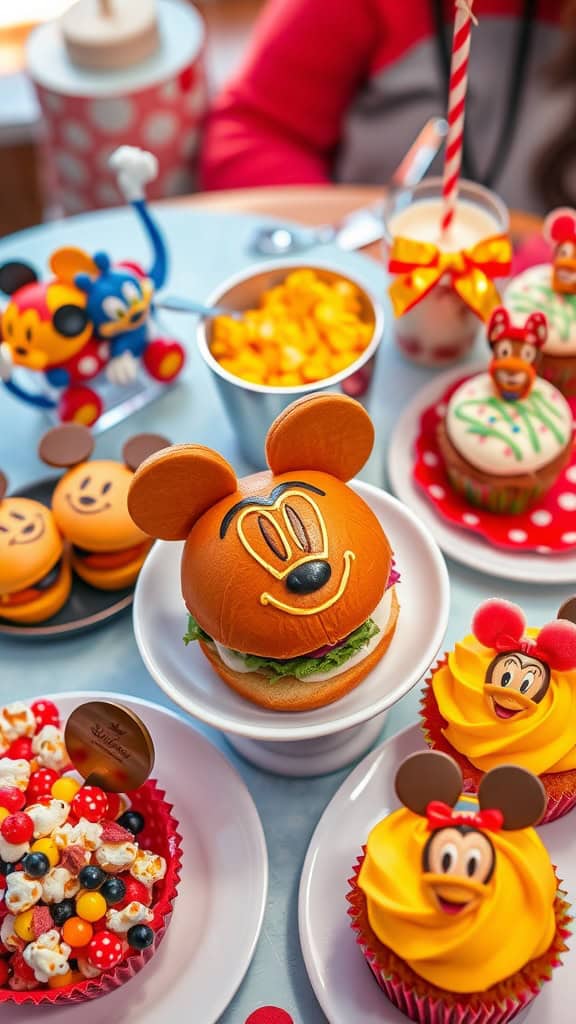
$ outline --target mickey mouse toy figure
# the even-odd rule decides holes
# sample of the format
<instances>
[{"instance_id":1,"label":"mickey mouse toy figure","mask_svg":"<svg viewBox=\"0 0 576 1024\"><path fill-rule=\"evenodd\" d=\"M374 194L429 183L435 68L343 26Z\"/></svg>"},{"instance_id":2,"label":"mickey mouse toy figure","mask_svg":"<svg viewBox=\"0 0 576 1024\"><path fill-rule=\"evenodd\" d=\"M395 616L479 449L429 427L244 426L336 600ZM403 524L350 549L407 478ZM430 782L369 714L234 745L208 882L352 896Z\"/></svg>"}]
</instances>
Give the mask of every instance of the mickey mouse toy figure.
<instances>
[{"instance_id":1,"label":"mickey mouse toy figure","mask_svg":"<svg viewBox=\"0 0 576 1024\"><path fill-rule=\"evenodd\" d=\"M117 383L124 383L135 375L138 360L142 360L149 374L157 380L169 382L178 375L184 363L184 350L177 342L150 338L150 315L153 296L165 283L167 275L167 252L163 237L147 208L144 188L157 174L157 160L152 154L130 146L122 146L111 155L110 164L116 173L120 189L140 219L153 247L154 261L148 272L144 272L136 263L124 262L114 265L106 252L97 252L92 259L93 267L86 272L82 267L74 279L75 284L86 296L86 310L98 338L110 344L111 364L107 375Z\"/></svg>"},{"instance_id":2,"label":"mickey mouse toy figure","mask_svg":"<svg viewBox=\"0 0 576 1024\"><path fill-rule=\"evenodd\" d=\"M493 355L489 370L498 395L506 401L513 402L526 398L530 393L537 375L537 368L541 360L541 350L547 339L547 321L543 313L539 312L532 313L521 327L513 325L508 311L503 307L498 307L492 314L488 327L488 339Z\"/></svg>"}]
</instances>

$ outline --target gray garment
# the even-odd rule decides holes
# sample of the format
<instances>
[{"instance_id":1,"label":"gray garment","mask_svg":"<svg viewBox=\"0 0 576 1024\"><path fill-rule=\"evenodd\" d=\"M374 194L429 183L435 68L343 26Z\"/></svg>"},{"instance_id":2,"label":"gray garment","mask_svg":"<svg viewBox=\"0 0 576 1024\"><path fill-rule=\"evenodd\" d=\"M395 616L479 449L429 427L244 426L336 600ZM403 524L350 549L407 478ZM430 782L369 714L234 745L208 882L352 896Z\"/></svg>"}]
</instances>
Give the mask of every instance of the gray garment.
<instances>
[{"instance_id":1,"label":"gray garment","mask_svg":"<svg viewBox=\"0 0 576 1024\"><path fill-rule=\"evenodd\" d=\"M435 40L428 38L411 49L399 60L376 74L354 101L346 117L341 148L336 162L335 177L340 182L385 183L427 118L445 113L443 82ZM576 94L572 88L562 91L549 86L544 72L561 46L563 33L559 27L539 23L535 28L515 133L504 168L493 187L512 208L545 213L532 180L534 164L547 140L555 139L567 123L571 111L576 105ZM518 20L485 18L473 34L469 76L467 111L468 136L474 161L481 176L490 164L503 121L518 31ZM442 161L438 158L431 173L441 173Z\"/></svg>"}]
</instances>

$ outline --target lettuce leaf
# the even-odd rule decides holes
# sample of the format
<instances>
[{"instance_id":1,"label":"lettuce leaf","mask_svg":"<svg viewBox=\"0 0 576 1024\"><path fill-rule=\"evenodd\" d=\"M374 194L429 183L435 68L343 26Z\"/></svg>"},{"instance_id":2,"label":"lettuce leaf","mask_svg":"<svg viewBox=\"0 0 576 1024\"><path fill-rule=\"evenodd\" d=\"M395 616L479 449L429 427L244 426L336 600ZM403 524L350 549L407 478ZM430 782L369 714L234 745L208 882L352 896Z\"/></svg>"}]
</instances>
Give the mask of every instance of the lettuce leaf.
<instances>
[{"instance_id":1,"label":"lettuce leaf","mask_svg":"<svg viewBox=\"0 0 576 1024\"><path fill-rule=\"evenodd\" d=\"M370 617L348 637L345 642L329 651L319 658L310 657L305 655L290 659L274 659L237 652L250 670L263 673L272 681L276 678L291 676L304 680L311 674L329 672L341 666L368 644L370 640L381 631ZM188 626L188 630L184 638L186 644L199 639L212 640L190 615Z\"/></svg>"},{"instance_id":2,"label":"lettuce leaf","mask_svg":"<svg viewBox=\"0 0 576 1024\"><path fill-rule=\"evenodd\" d=\"M189 615L188 622L188 628L183 638L183 640L186 646L190 643L199 640L212 641L212 639L200 626L192 615Z\"/></svg>"}]
</instances>

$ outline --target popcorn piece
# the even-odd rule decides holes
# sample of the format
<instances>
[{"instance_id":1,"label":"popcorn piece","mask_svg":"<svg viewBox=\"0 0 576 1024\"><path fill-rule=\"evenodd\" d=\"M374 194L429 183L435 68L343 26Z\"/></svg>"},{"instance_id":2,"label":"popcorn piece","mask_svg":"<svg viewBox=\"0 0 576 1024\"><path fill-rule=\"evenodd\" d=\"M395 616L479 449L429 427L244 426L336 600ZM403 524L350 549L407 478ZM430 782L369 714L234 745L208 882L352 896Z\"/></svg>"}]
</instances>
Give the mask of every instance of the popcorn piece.
<instances>
[{"instance_id":1,"label":"popcorn piece","mask_svg":"<svg viewBox=\"0 0 576 1024\"><path fill-rule=\"evenodd\" d=\"M9 864L14 864L21 860L28 852L31 844L27 842L18 844L8 843L0 833L0 859Z\"/></svg>"},{"instance_id":2,"label":"popcorn piece","mask_svg":"<svg viewBox=\"0 0 576 1024\"><path fill-rule=\"evenodd\" d=\"M65 899L74 897L80 889L80 882L65 868L58 866L51 869L44 878L42 883L43 897L44 901L48 903L58 903Z\"/></svg>"},{"instance_id":3,"label":"popcorn piece","mask_svg":"<svg viewBox=\"0 0 576 1024\"><path fill-rule=\"evenodd\" d=\"M24 960L34 971L35 978L39 982L45 983L54 977L66 974L70 968L68 962L71 952L71 947L65 943L61 941L59 933L55 928L42 935L36 940L28 944L23 953Z\"/></svg>"},{"instance_id":4,"label":"popcorn piece","mask_svg":"<svg viewBox=\"0 0 576 1024\"><path fill-rule=\"evenodd\" d=\"M130 867L134 862L138 854L138 846L133 842L125 841L118 843L103 843L97 850L95 855L97 863L106 871L112 873L116 873Z\"/></svg>"},{"instance_id":5,"label":"popcorn piece","mask_svg":"<svg viewBox=\"0 0 576 1024\"><path fill-rule=\"evenodd\" d=\"M7 914L2 921L0 928L0 940L6 949L11 950L16 950L21 949L25 946L25 942L17 935L14 929L15 915Z\"/></svg>"},{"instance_id":6,"label":"popcorn piece","mask_svg":"<svg viewBox=\"0 0 576 1024\"><path fill-rule=\"evenodd\" d=\"M52 725L45 725L34 738L32 744L32 750L40 766L49 768L61 772L69 765L69 759L65 744L62 730Z\"/></svg>"},{"instance_id":7,"label":"popcorn piece","mask_svg":"<svg viewBox=\"0 0 576 1024\"><path fill-rule=\"evenodd\" d=\"M135 859L130 869L130 872L134 878L148 886L152 886L157 882L164 878L167 868L166 860L161 856L148 851L139 850Z\"/></svg>"},{"instance_id":8,"label":"popcorn piece","mask_svg":"<svg viewBox=\"0 0 576 1024\"><path fill-rule=\"evenodd\" d=\"M5 903L11 913L16 914L29 910L41 899L43 888L41 883L37 879L28 878L23 871L14 871L9 874L6 879Z\"/></svg>"},{"instance_id":9,"label":"popcorn piece","mask_svg":"<svg viewBox=\"0 0 576 1024\"><path fill-rule=\"evenodd\" d=\"M59 849L64 849L70 846L81 846L86 850L92 852L96 850L101 844L102 827L99 823L89 822L87 819L81 818L76 825L67 823L53 831L52 838Z\"/></svg>"},{"instance_id":10,"label":"popcorn piece","mask_svg":"<svg viewBox=\"0 0 576 1024\"><path fill-rule=\"evenodd\" d=\"M111 909L107 911L106 918L107 924L109 929L119 935L125 934L133 925L144 923L148 923L153 920L154 914L150 909L141 903L134 901L123 908L118 910Z\"/></svg>"},{"instance_id":11,"label":"popcorn piece","mask_svg":"<svg viewBox=\"0 0 576 1024\"><path fill-rule=\"evenodd\" d=\"M36 730L36 722L34 714L27 705L21 702L14 702L5 706L0 709L0 731L9 744L20 737L29 737L33 736Z\"/></svg>"},{"instance_id":12,"label":"popcorn piece","mask_svg":"<svg viewBox=\"0 0 576 1024\"><path fill-rule=\"evenodd\" d=\"M15 787L25 792L27 787L31 772L31 765L27 760L22 759L0 758L0 789Z\"/></svg>"},{"instance_id":13,"label":"popcorn piece","mask_svg":"<svg viewBox=\"0 0 576 1024\"><path fill-rule=\"evenodd\" d=\"M34 804L26 808L26 813L32 818L34 825L34 835L35 839L49 836L52 832L66 821L70 809L69 804L61 800L53 799L47 804Z\"/></svg>"}]
</instances>

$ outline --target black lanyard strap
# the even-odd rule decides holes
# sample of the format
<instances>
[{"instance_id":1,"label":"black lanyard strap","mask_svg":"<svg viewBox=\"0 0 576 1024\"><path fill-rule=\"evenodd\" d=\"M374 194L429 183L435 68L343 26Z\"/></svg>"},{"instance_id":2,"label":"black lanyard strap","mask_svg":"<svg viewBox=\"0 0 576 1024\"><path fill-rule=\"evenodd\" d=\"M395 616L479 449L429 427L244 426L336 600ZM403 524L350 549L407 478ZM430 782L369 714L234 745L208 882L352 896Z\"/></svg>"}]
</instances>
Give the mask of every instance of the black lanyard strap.
<instances>
[{"instance_id":1,"label":"black lanyard strap","mask_svg":"<svg viewBox=\"0 0 576 1024\"><path fill-rule=\"evenodd\" d=\"M517 36L510 80L502 122L494 152L483 174L479 172L474 155L470 147L470 119L465 120L462 167L463 175L488 187L492 187L500 174L508 157L515 129L526 77L528 60L532 45L536 11L538 0L525 0L523 13ZM451 34L444 22L443 0L432 0L432 4L436 38L437 53L447 98L449 90L451 57Z\"/></svg>"}]
</instances>

